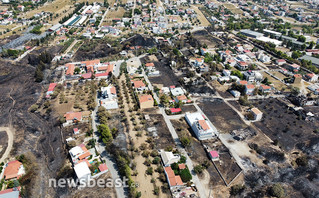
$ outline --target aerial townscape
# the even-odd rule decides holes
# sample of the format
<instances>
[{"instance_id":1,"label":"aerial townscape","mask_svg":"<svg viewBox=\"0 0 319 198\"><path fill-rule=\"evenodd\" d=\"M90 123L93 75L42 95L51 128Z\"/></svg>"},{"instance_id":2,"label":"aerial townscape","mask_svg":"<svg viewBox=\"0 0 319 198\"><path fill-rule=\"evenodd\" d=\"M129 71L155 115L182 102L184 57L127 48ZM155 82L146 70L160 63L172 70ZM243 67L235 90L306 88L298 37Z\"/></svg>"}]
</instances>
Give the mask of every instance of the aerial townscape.
<instances>
[{"instance_id":1,"label":"aerial townscape","mask_svg":"<svg viewBox=\"0 0 319 198\"><path fill-rule=\"evenodd\" d=\"M236 197L319 198L319 0L155 0L0 0L0 198L175 198L217 198Z\"/></svg>"}]
</instances>

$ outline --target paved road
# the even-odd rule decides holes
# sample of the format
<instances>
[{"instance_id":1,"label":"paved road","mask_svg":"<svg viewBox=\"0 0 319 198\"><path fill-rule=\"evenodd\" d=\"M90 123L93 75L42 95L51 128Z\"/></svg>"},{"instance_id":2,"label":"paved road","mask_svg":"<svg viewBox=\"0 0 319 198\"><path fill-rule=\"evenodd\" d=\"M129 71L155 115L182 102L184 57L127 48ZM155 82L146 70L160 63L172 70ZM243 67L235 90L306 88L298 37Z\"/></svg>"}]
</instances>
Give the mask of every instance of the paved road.
<instances>
[{"instance_id":1,"label":"paved road","mask_svg":"<svg viewBox=\"0 0 319 198\"><path fill-rule=\"evenodd\" d=\"M110 155L105 149L105 146L101 143L98 142L99 139L97 129L98 122L97 121L97 116L98 104L92 113L91 116L92 121L93 137L96 141L96 146L95 146L101 157L105 162L110 172L113 179L114 180L120 178L121 178L119 174L118 168L116 164ZM117 187L119 188L115 188L116 192L118 198L122 198L127 197L125 191L124 187ZM98 98L96 98L96 101L98 101Z\"/></svg>"},{"instance_id":2,"label":"paved road","mask_svg":"<svg viewBox=\"0 0 319 198\"><path fill-rule=\"evenodd\" d=\"M4 162L7 157L8 157L13 146L13 138L14 134L12 129L8 127L0 127L0 131L6 131L8 138L8 145L5 152L2 156L0 160L0 163Z\"/></svg>"}]
</instances>

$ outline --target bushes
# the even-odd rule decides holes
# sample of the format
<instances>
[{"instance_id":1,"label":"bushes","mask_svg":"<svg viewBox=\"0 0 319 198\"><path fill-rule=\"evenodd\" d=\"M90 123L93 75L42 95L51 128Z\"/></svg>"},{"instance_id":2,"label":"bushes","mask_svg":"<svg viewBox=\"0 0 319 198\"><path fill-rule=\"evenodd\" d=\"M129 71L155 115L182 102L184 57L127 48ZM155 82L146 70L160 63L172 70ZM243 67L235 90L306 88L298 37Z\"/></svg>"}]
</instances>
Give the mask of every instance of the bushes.
<instances>
[{"instance_id":1,"label":"bushes","mask_svg":"<svg viewBox=\"0 0 319 198\"><path fill-rule=\"evenodd\" d=\"M284 189L282 187L279 183L278 183L274 184L274 185L270 187L269 191L270 195L278 198L284 197L285 193L284 194Z\"/></svg>"},{"instance_id":2,"label":"bushes","mask_svg":"<svg viewBox=\"0 0 319 198\"><path fill-rule=\"evenodd\" d=\"M182 180L184 183L189 182L192 178L192 176L188 168L186 168L180 171L180 176Z\"/></svg>"},{"instance_id":3,"label":"bushes","mask_svg":"<svg viewBox=\"0 0 319 198\"><path fill-rule=\"evenodd\" d=\"M38 25L34 27L30 32L30 33L37 34L41 34L42 32L41 31L41 27L42 29L43 25Z\"/></svg>"},{"instance_id":4,"label":"bushes","mask_svg":"<svg viewBox=\"0 0 319 198\"><path fill-rule=\"evenodd\" d=\"M239 194L243 192L245 188L245 187L246 186L242 185L237 184L237 185L232 186L230 190L230 194L234 196Z\"/></svg>"},{"instance_id":5,"label":"bushes","mask_svg":"<svg viewBox=\"0 0 319 198\"><path fill-rule=\"evenodd\" d=\"M190 146L191 142L190 138L185 136L184 136L182 137L181 137L180 141L182 142L180 143L184 146L182 147L186 147Z\"/></svg>"}]
</instances>

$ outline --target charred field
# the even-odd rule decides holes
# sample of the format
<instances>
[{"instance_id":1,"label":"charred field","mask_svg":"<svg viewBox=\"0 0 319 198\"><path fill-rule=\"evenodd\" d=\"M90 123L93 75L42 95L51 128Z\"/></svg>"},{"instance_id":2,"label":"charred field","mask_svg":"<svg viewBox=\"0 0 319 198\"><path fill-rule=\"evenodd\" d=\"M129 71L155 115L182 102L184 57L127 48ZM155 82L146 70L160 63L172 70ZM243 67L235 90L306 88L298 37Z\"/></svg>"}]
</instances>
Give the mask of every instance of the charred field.
<instances>
[{"instance_id":1,"label":"charred field","mask_svg":"<svg viewBox=\"0 0 319 198\"><path fill-rule=\"evenodd\" d=\"M1 93L0 100L0 126L12 126L15 132L13 148L11 151L11 156L17 156L22 154L31 153L34 169L28 174L25 183L21 183L26 187L24 192L26 197L33 197L33 195L44 196L48 194L55 195L56 193L55 189L49 188L47 184L49 178L55 178L66 158L62 142L61 130L59 126L58 119L50 116L44 116L29 112L30 106L36 103L42 94L43 88L41 84L35 82L34 75L36 68L28 64L14 64L8 61L0 60L0 87ZM26 60L21 62L27 62Z\"/></svg>"}]
</instances>

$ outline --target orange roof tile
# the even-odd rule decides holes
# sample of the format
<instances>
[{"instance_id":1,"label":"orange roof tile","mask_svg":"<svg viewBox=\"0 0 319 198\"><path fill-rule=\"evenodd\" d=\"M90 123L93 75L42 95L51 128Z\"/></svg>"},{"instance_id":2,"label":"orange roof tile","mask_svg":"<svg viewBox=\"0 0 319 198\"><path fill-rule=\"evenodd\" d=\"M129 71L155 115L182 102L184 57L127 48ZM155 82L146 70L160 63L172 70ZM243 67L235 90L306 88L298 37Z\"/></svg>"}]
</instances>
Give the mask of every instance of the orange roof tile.
<instances>
[{"instance_id":1,"label":"orange roof tile","mask_svg":"<svg viewBox=\"0 0 319 198\"><path fill-rule=\"evenodd\" d=\"M148 67L154 67L154 63L146 63L145 66Z\"/></svg>"},{"instance_id":2,"label":"orange roof tile","mask_svg":"<svg viewBox=\"0 0 319 198\"><path fill-rule=\"evenodd\" d=\"M96 59L94 60L82 61L81 63L86 65L84 66L93 66L100 63L100 59Z\"/></svg>"},{"instance_id":3,"label":"orange roof tile","mask_svg":"<svg viewBox=\"0 0 319 198\"><path fill-rule=\"evenodd\" d=\"M74 75L74 73L75 65L73 64L70 63L66 64L67 69L68 68L66 72L66 75Z\"/></svg>"},{"instance_id":4,"label":"orange roof tile","mask_svg":"<svg viewBox=\"0 0 319 198\"><path fill-rule=\"evenodd\" d=\"M112 64L110 64L107 69L107 73L112 72L113 72L114 65Z\"/></svg>"},{"instance_id":5,"label":"orange roof tile","mask_svg":"<svg viewBox=\"0 0 319 198\"><path fill-rule=\"evenodd\" d=\"M132 81L134 85L134 88L141 88L146 86L143 81Z\"/></svg>"},{"instance_id":6,"label":"orange roof tile","mask_svg":"<svg viewBox=\"0 0 319 198\"><path fill-rule=\"evenodd\" d=\"M19 169L22 164L22 163L17 160L9 162L8 163L8 164L4 171L4 177L6 180L14 178L16 178L20 175L18 175Z\"/></svg>"},{"instance_id":7,"label":"orange roof tile","mask_svg":"<svg viewBox=\"0 0 319 198\"><path fill-rule=\"evenodd\" d=\"M181 95L176 97L178 98L176 99L181 100L187 100L187 97L185 95Z\"/></svg>"},{"instance_id":8,"label":"orange roof tile","mask_svg":"<svg viewBox=\"0 0 319 198\"><path fill-rule=\"evenodd\" d=\"M151 95L141 95L139 99L140 103L151 101L153 101L153 99Z\"/></svg>"},{"instance_id":9,"label":"orange roof tile","mask_svg":"<svg viewBox=\"0 0 319 198\"><path fill-rule=\"evenodd\" d=\"M64 115L64 116L66 119L67 120L71 120L75 119L80 120L82 119L82 112L69 112Z\"/></svg>"},{"instance_id":10,"label":"orange roof tile","mask_svg":"<svg viewBox=\"0 0 319 198\"><path fill-rule=\"evenodd\" d=\"M179 169L181 170L186 168L185 164L178 164Z\"/></svg>"},{"instance_id":11,"label":"orange roof tile","mask_svg":"<svg viewBox=\"0 0 319 198\"><path fill-rule=\"evenodd\" d=\"M203 130L207 131L206 130L210 129L210 128L206 122L205 120L199 120L198 122L203 129Z\"/></svg>"},{"instance_id":12,"label":"orange roof tile","mask_svg":"<svg viewBox=\"0 0 319 198\"><path fill-rule=\"evenodd\" d=\"M116 94L116 88L115 87L111 87L110 91L112 94Z\"/></svg>"},{"instance_id":13,"label":"orange roof tile","mask_svg":"<svg viewBox=\"0 0 319 198\"><path fill-rule=\"evenodd\" d=\"M92 154L88 151L89 152L86 152L78 157L80 160L84 159L91 155Z\"/></svg>"},{"instance_id":14,"label":"orange roof tile","mask_svg":"<svg viewBox=\"0 0 319 198\"><path fill-rule=\"evenodd\" d=\"M108 67L109 66L104 66L96 68L99 70L97 71L106 71Z\"/></svg>"},{"instance_id":15,"label":"orange roof tile","mask_svg":"<svg viewBox=\"0 0 319 198\"><path fill-rule=\"evenodd\" d=\"M180 176L175 176L176 185L183 185L183 184L182 180Z\"/></svg>"}]
</instances>

